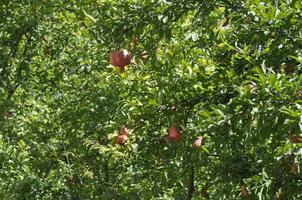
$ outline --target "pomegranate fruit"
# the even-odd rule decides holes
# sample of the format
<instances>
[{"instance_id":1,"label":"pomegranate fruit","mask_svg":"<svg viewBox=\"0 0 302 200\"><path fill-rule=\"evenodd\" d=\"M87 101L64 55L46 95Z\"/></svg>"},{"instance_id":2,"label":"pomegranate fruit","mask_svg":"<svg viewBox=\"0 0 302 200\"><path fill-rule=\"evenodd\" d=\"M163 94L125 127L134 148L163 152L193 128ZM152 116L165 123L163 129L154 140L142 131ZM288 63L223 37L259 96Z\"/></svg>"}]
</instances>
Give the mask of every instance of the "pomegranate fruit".
<instances>
[{"instance_id":1,"label":"pomegranate fruit","mask_svg":"<svg viewBox=\"0 0 302 200\"><path fill-rule=\"evenodd\" d=\"M120 145L124 145L128 139L128 136L126 135L118 135L116 142L116 143Z\"/></svg>"},{"instance_id":2,"label":"pomegranate fruit","mask_svg":"<svg viewBox=\"0 0 302 200\"><path fill-rule=\"evenodd\" d=\"M169 137L170 139L176 141L174 142L178 142L179 141L181 136L180 132L176 126L174 124L170 129L169 133Z\"/></svg>"},{"instance_id":3,"label":"pomegranate fruit","mask_svg":"<svg viewBox=\"0 0 302 200\"><path fill-rule=\"evenodd\" d=\"M200 149L201 147L204 143L203 137L198 137L195 141L193 145L196 149Z\"/></svg>"},{"instance_id":4,"label":"pomegranate fruit","mask_svg":"<svg viewBox=\"0 0 302 200\"><path fill-rule=\"evenodd\" d=\"M129 135L129 131L128 131L127 127L122 127L121 129L120 127L119 134L120 135L124 135L128 136Z\"/></svg>"},{"instance_id":5,"label":"pomegranate fruit","mask_svg":"<svg viewBox=\"0 0 302 200\"><path fill-rule=\"evenodd\" d=\"M110 53L110 64L111 64L116 67L117 67L122 71L126 70L125 69L125 66L129 65L131 61L132 55L131 57L131 53L124 49L122 50L117 50Z\"/></svg>"}]
</instances>

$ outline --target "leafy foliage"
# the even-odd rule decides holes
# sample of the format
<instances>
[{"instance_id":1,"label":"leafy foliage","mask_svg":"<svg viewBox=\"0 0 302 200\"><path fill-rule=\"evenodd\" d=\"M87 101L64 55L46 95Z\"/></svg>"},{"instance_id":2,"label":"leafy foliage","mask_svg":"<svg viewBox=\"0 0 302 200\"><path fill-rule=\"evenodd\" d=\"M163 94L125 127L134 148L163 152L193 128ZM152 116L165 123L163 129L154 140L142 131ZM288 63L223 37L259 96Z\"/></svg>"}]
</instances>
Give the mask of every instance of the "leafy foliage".
<instances>
[{"instance_id":1,"label":"leafy foliage","mask_svg":"<svg viewBox=\"0 0 302 200\"><path fill-rule=\"evenodd\" d=\"M290 143L289 136L302 133L302 31L302 2L295 0L265 1L251 0L244 1L232 0L176 0L143 0L113 1L109 0L63 1L11 1L5 0L0 3L0 133L0 195L5 199L232 199L301 199L302 143ZM131 63L122 74L109 63L109 53L119 49L129 49L133 56ZM125 124L130 130L130 138L124 146L115 143L119 128ZM181 141L167 144L165 138L173 124L181 129ZM194 148L193 143L200 135L206 140L200 151ZM134 38L138 39L137 44L133 44Z\"/></svg>"}]
</instances>

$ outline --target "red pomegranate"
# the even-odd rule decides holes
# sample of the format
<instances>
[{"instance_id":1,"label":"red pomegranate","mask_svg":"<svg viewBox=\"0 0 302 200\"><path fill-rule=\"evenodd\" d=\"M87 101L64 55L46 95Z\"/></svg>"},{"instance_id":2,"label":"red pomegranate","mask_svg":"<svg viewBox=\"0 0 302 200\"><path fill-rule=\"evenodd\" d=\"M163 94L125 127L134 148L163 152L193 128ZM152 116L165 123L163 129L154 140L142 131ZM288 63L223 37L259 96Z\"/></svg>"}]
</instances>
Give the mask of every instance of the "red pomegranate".
<instances>
[{"instance_id":1,"label":"red pomegranate","mask_svg":"<svg viewBox=\"0 0 302 200\"><path fill-rule=\"evenodd\" d=\"M120 145L124 145L128 139L128 136L126 135L118 135L116 142L116 143Z\"/></svg>"},{"instance_id":2,"label":"red pomegranate","mask_svg":"<svg viewBox=\"0 0 302 200\"><path fill-rule=\"evenodd\" d=\"M130 52L124 49L122 50L117 50L110 53L110 64L111 64L116 67L117 67L122 71L126 70L125 69L124 67L130 64L132 56L131 56Z\"/></svg>"},{"instance_id":3,"label":"red pomegranate","mask_svg":"<svg viewBox=\"0 0 302 200\"><path fill-rule=\"evenodd\" d=\"M202 148L200 147L204 144L204 140L203 137L198 137L195 141L193 145L196 149Z\"/></svg>"},{"instance_id":4,"label":"red pomegranate","mask_svg":"<svg viewBox=\"0 0 302 200\"><path fill-rule=\"evenodd\" d=\"M128 136L129 134L129 132L126 126L121 128L120 127L119 134L120 135L124 135Z\"/></svg>"},{"instance_id":5,"label":"red pomegranate","mask_svg":"<svg viewBox=\"0 0 302 200\"><path fill-rule=\"evenodd\" d=\"M300 135L296 134L291 134L293 135L289 135L289 140L293 143L298 143L302 142L302 137Z\"/></svg>"},{"instance_id":6,"label":"red pomegranate","mask_svg":"<svg viewBox=\"0 0 302 200\"><path fill-rule=\"evenodd\" d=\"M179 141L181 136L180 132L176 126L174 124L170 129L169 133L169 137L170 139L176 141L174 142L178 142Z\"/></svg>"}]
</instances>

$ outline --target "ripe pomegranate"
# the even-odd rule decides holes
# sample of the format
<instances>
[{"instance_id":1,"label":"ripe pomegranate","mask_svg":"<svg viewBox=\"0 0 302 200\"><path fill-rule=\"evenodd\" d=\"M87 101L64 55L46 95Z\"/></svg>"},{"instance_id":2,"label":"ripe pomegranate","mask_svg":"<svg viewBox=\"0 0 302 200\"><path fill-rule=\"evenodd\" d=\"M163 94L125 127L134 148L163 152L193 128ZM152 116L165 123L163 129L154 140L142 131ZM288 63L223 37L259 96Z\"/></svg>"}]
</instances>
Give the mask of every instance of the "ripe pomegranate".
<instances>
[{"instance_id":1,"label":"ripe pomegranate","mask_svg":"<svg viewBox=\"0 0 302 200\"><path fill-rule=\"evenodd\" d=\"M289 135L289 140L293 143L298 143L302 142L302 137L300 135L296 134L291 134L293 135Z\"/></svg>"},{"instance_id":2,"label":"ripe pomegranate","mask_svg":"<svg viewBox=\"0 0 302 200\"><path fill-rule=\"evenodd\" d=\"M122 50L117 50L110 53L110 63L114 66L119 68L121 72L125 70L125 66L129 65L131 61L132 55L131 57L131 53L124 49Z\"/></svg>"},{"instance_id":3,"label":"ripe pomegranate","mask_svg":"<svg viewBox=\"0 0 302 200\"><path fill-rule=\"evenodd\" d=\"M169 137L170 139L176 141L174 142L178 142L179 141L181 136L180 132L174 124L170 129L169 133Z\"/></svg>"},{"instance_id":4,"label":"ripe pomegranate","mask_svg":"<svg viewBox=\"0 0 302 200\"><path fill-rule=\"evenodd\" d=\"M203 137L198 137L195 141L193 145L196 149L200 149L200 148L204 143Z\"/></svg>"},{"instance_id":5,"label":"ripe pomegranate","mask_svg":"<svg viewBox=\"0 0 302 200\"><path fill-rule=\"evenodd\" d=\"M128 136L126 135L118 135L116 142L116 143L120 145L124 145L128 139Z\"/></svg>"},{"instance_id":6,"label":"ripe pomegranate","mask_svg":"<svg viewBox=\"0 0 302 200\"><path fill-rule=\"evenodd\" d=\"M120 127L119 134L120 135L124 135L128 136L129 134L129 132L126 126L121 128Z\"/></svg>"}]
</instances>

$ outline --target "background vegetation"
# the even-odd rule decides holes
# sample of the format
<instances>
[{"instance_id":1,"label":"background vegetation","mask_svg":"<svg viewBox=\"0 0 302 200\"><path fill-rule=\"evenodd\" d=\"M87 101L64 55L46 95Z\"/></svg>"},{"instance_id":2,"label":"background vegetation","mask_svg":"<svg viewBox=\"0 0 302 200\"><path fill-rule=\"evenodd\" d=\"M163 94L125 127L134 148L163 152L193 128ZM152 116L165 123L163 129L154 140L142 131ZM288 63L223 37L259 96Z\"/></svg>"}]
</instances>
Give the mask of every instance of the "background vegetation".
<instances>
[{"instance_id":1,"label":"background vegetation","mask_svg":"<svg viewBox=\"0 0 302 200\"><path fill-rule=\"evenodd\" d=\"M68 1L58 0L34 0L30 1L2 0L0 6L0 191L1 199L70 199L74 200L103 199L265 199L302 199L302 185L302 144L290 142L289 137L302 132L302 2L298 0L244 0L129 0L125 1L103 0ZM133 55L132 62L122 74L108 62L109 52L119 49L128 49ZM167 144L164 138L174 123L181 129L181 141ZM126 124L131 132L126 145L116 145L115 141L119 128ZM192 144L199 135L206 139L203 147L197 151ZM132 38L138 38L137 45L131 45Z\"/></svg>"}]
</instances>

